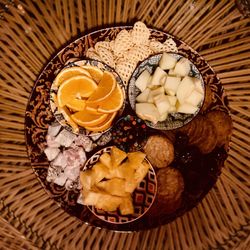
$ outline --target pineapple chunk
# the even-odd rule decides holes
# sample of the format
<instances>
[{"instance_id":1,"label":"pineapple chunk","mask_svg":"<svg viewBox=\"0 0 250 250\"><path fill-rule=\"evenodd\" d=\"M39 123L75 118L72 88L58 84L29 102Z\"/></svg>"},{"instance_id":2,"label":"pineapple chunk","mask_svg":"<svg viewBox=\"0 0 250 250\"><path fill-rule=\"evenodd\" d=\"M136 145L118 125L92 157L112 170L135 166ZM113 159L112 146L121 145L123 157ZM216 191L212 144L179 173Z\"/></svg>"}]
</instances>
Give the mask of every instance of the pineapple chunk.
<instances>
[{"instance_id":1,"label":"pineapple chunk","mask_svg":"<svg viewBox=\"0 0 250 250\"><path fill-rule=\"evenodd\" d=\"M97 187L102 189L109 194L119 196L126 196L128 195L126 191L125 190L125 180L123 179L117 178L113 178L113 179L105 181L100 182L97 184L96 185Z\"/></svg>"},{"instance_id":2,"label":"pineapple chunk","mask_svg":"<svg viewBox=\"0 0 250 250\"><path fill-rule=\"evenodd\" d=\"M96 205L98 202L102 194L98 192L92 191L83 191L82 193L83 201L83 205L91 205L96 206Z\"/></svg>"},{"instance_id":3,"label":"pineapple chunk","mask_svg":"<svg viewBox=\"0 0 250 250\"><path fill-rule=\"evenodd\" d=\"M127 156L127 154L123 151L119 149L116 147L112 147L111 152L111 159L112 165L114 168L121 164L121 163Z\"/></svg>"},{"instance_id":4,"label":"pineapple chunk","mask_svg":"<svg viewBox=\"0 0 250 250\"><path fill-rule=\"evenodd\" d=\"M98 183L99 182L107 176L109 172L108 168L100 162L96 163L93 167L92 170L94 173L94 183Z\"/></svg>"},{"instance_id":5,"label":"pineapple chunk","mask_svg":"<svg viewBox=\"0 0 250 250\"><path fill-rule=\"evenodd\" d=\"M147 155L142 152L138 151L139 152L134 152L128 153L127 158L128 156L129 164L132 168L136 170L140 165L142 163L146 156Z\"/></svg>"},{"instance_id":6,"label":"pineapple chunk","mask_svg":"<svg viewBox=\"0 0 250 250\"><path fill-rule=\"evenodd\" d=\"M125 183L125 192L132 193L133 193L136 188L138 184L134 178L130 180L127 180Z\"/></svg>"},{"instance_id":7,"label":"pineapple chunk","mask_svg":"<svg viewBox=\"0 0 250 250\"><path fill-rule=\"evenodd\" d=\"M134 170L132 166L131 167L129 162L126 162L122 164L115 169L115 173L116 177L121 178L128 180L133 178L135 170Z\"/></svg>"},{"instance_id":8,"label":"pineapple chunk","mask_svg":"<svg viewBox=\"0 0 250 250\"><path fill-rule=\"evenodd\" d=\"M80 172L80 180L81 184L84 189L90 190L90 189L93 185L95 183L95 179L93 170L86 170L88 171Z\"/></svg>"},{"instance_id":9,"label":"pineapple chunk","mask_svg":"<svg viewBox=\"0 0 250 250\"><path fill-rule=\"evenodd\" d=\"M117 209L121 203L123 198L119 197L106 194L101 194L99 199L95 206L96 208L101 209L105 211L113 211L117 210Z\"/></svg>"},{"instance_id":10,"label":"pineapple chunk","mask_svg":"<svg viewBox=\"0 0 250 250\"><path fill-rule=\"evenodd\" d=\"M134 212L133 204L132 201L131 197L124 197L126 198L122 198L122 201L119 207L120 211L121 214L124 215L133 214Z\"/></svg>"},{"instance_id":11,"label":"pineapple chunk","mask_svg":"<svg viewBox=\"0 0 250 250\"><path fill-rule=\"evenodd\" d=\"M144 161L138 168L135 172L135 174L134 179L135 179L137 184L139 184L144 178L148 172L148 171L150 167L148 163Z\"/></svg>"},{"instance_id":12,"label":"pineapple chunk","mask_svg":"<svg viewBox=\"0 0 250 250\"><path fill-rule=\"evenodd\" d=\"M110 169L112 168L112 164L110 155L108 153L104 153L104 155L103 153L99 159L100 162L104 165Z\"/></svg>"}]
</instances>

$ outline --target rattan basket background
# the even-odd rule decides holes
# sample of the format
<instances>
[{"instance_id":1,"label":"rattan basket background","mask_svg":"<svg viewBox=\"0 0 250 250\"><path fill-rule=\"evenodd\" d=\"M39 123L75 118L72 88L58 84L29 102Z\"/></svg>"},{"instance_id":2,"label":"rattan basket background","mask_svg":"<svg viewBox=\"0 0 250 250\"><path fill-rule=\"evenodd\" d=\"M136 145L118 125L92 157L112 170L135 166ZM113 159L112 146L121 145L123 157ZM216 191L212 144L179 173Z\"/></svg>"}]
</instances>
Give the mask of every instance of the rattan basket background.
<instances>
[{"instance_id":1,"label":"rattan basket background","mask_svg":"<svg viewBox=\"0 0 250 250\"><path fill-rule=\"evenodd\" d=\"M242 15L236 7L235 2L226 0L220 1L166 0L105 0L90 0L12 1L0 0L0 130L0 249L243 249L250 249L250 211L249 207L250 193L250 157L249 153L250 127L250 74L250 20ZM29 95L36 79L49 58L65 45L79 36L99 27L121 24L132 24L136 20L142 20L149 26L165 31L183 40L205 57L221 79L228 96L234 127L229 158L216 185L197 207L172 223L153 230L130 234L113 232L84 225L61 210L47 195L33 173L27 157L24 135L24 114Z\"/></svg>"}]
</instances>

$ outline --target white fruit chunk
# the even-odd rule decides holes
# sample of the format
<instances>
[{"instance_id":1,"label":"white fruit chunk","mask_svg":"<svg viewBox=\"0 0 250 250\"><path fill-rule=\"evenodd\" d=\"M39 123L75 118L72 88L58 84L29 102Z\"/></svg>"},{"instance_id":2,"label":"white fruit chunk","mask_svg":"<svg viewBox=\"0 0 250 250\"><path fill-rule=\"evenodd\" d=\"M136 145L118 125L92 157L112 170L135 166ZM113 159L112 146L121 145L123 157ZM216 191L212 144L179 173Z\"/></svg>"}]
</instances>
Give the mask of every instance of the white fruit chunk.
<instances>
[{"instance_id":1,"label":"white fruit chunk","mask_svg":"<svg viewBox=\"0 0 250 250\"><path fill-rule=\"evenodd\" d=\"M176 75L174 71L174 69L170 69L168 73L168 75L173 76L175 76Z\"/></svg>"},{"instance_id":2,"label":"white fruit chunk","mask_svg":"<svg viewBox=\"0 0 250 250\"><path fill-rule=\"evenodd\" d=\"M137 96L136 99L137 102L147 102L150 91L151 92L149 88L147 88Z\"/></svg>"},{"instance_id":3,"label":"white fruit chunk","mask_svg":"<svg viewBox=\"0 0 250 250\"><path fill-rule=\"evenodd\" d=\"M196 106L197 107L190 105L192 104L184 103L183 103L179 106L178 107L177 112L182 113L189 114L193 114L197 111L198 107Z\"/></svg>"},{"instance_id":4,"label":"white fruit chunk","mask_svg":"<svg viewBox=\"0 0 250 250\"><path fill-rule=\"evenodd\" d=\"M167 96L169 102L171 106L175 106L177 101L177 98L174 96Z\"/></svg>"},{"instance_id":5,"label":"white fruit chunk","mask_svg":"<svg viewBox=\"0 0 250 250\"><path fill-rule=\"evenodd\" d=\"M172 95L170 96L174 96L176 93L179 85L181 81L181 78L179 77L171 76L167 76L164 87L167 94Z\"/></svg>"},{"instance_id":6,"label":"white fruit chunk","mask_svg":"<svg viewBox=\"0 0 250 250\"><path fill-rule=\"evenodd\" d=\"M185 76L179 85L176 94L177 98L180 103L184 103L186 99L191 93L194 90L195 86L191 77L187 76Z\"/></svg>"},{"instance_id":7,"label":"white fruit chunk","mask_svg":"<svg viewBox=\"0 0 250 250\"><path fill-rule=\"evenodd\" d=\"M141 119L151 121L153 123L157 123L159 119L160 116L158 111L155 105L150 103L137 103L136 106L135 110L137 114Z\"/></svg>"},{"instance_id":8,"label":"white fruit chunk","mask_svg":"<svg viewBox=\"0 0 250 250\"><path fill-rule=\"evenodd\" d=\"M161 115L160 116L158 121L161 122L166 120L168 116L168 113L167 112Z\"/></svg>"},{"instance_id":9,"label":"white fruit chunk","mask_svg":"<svg viewBox=\"0 0 250 250\"><path fill-rule=\"evenodd\" d=\"M193 80L195 85L195 89L201 93L202 94L204 94L204 91L202 86L201 81L200 79L194 77Z\"/></svg>"},{"instance_id":10,"label":"white fruit chunk","mask_svg":"<svg viewBox=\"0 0 250 250\"><path fill-rule=\"evenodd\" d=\"M177 62L177 59L171 55L167 53L164 52L159 62L159 66L164 70L173 69L175 66Z\"/></svg>"},{"instance_id":11,"label":"white fruit chunk","mask_svg":"<svg viewBox=\"0 0 250 250\"><path fill-rule=\"evenodd\" d=\"M146 70L144 70L140 75L135 82L135 86L142 92L146 89L147 86L151 76L149 72Z\"/></svg>"},{"instance_id":12,"label":"white fruit chunk","mask_svg":"<svg viewBox=\"0 0 250 250\"><path fill-rule=\"evenodd\" d=\"M154 100L155 100L155 104L157 108L160 115L162 115L168 112L171 105L170 104L167 96L165 95L159 95L161 96L157 96Z\"/></svg>"},{"instance_id":13,"label":"white fruit chunk","mask_svg":"<svg viewBox=\"0 0 250 250\"><path fill-rule=\"evenodd\" d=\"M165 78L167 75L167 73L159 67L157 67L152 77L150 84L151 87L156 85L159 86L163 85L164 83Z\"/></svg>"},{"instance_id":14,"label":"white fruit chunk","mask_svg":"<svg viewBox=\"0 0 250 250\"><path fill-rule=\"evenodd\" d=\"M150 90L147 101L146 102L150 103L154 103L154 97L156 97L156 96L164 94L165 90L164 92L164 87L159 87L153 90Z\"/></svg>"},{"instance_id":15,"label":"white fruit chunk","mask_svg":"<svg viewBox=\"0 0 250 250\"><path fill-rule=\"evenodd\" d=\"M171 113L175 113L177 111L176 106L170 106L169 111L167 112Z\"/></svg>"},{"instance_id":16,"label":"white fruit chunk","mask_svg":"<svg viewBox=\"0 0 250 250\"><path fill-rule=\"evenodd\" d=\"M174 73L179 76L183 77L188 75L190 71L191 67L190 69L190 64L189 60L185 58L181 58L176 64L174 69Z\"/></svg>"},{"instance_id":17,"label":"white fruit chunk","mask_svg":"<svg viewBox=\"0 0 250 250\"><path fill-rule=\"evenodd\" d=\"M186 99L186 102L192 105L192 106L196 106L201 102L203 98L203 94L202 94L198 91L195 89L191 92L190 97L189 95Z\"/></svg>"}]
</instances>

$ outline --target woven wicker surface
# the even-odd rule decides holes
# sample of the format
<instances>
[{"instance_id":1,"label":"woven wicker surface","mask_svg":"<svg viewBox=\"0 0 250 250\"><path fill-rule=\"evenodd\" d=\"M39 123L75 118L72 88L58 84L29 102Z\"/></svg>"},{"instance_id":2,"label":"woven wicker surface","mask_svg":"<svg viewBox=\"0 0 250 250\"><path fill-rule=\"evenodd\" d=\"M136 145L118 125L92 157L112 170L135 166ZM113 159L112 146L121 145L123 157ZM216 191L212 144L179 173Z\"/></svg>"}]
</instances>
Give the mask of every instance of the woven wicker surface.
<instances>
[{"instance_id":1,"label":"woven wicker surface","mask_svg":"<svg viewBox=\"0 0 250 250\"><path fill-rule=\"evenodd\" d=\"M250 214L249 203L250 187L249 183L250 165L249 151L250 129L249 111L250 101L250 52L249 19L243 17L236 7L234 1L206 1L178 0L163 1L122 0L93 0L14 1L0 0L0 108L1 112L0 121L0 249L243 249L250 249ZM199 52L212 66L220 78L228 96L234 127L230 150L226 165L216 185L197 207L172 223L153 230L129 234L97 229L83 224L71 217L57 206L47 195L34 175L27 157L24 135L24 114L29 95L36 79L49 58L65 45L79 36L99 27L121 24L132 24L136 20L142 20L148 25L167 32L183 40Z\"/></svg>"}]
</instances>

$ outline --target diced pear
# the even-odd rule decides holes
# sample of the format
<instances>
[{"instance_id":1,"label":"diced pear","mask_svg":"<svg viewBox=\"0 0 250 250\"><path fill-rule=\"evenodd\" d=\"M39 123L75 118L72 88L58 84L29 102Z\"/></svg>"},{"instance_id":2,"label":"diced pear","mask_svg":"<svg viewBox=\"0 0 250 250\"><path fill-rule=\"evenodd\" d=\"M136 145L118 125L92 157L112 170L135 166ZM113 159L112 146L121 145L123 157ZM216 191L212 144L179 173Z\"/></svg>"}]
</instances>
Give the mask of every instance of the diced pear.
<instances>
[{"instance_id":1,"label":"diced pear","mask_svg":"<svg viewBox=\"0 0 250 250\"><path fill-rule=\"evenodd\" d=\"M140 89L141 92L143 92L146 88L149 82L150 77L151 77L150 73L146 70L144 70L140 75L135 82L135 86Z\"/></svg>"},{"instance_id":2,"label":"diced pear","mask_svg":"<svg viewBox=\"0 0 250 250\"><path fill-rule=\"evenodd\" d=\"M170 69L168 73L169 76L176 76L175 71L174 73L174 69Z\"/></svg>"},{"instance_id":3,"label":"diced pear","mask_svg":"<svg viewBox=\"0 0 250 250\"><path fill-rule=\"evenodd\" d=\"M196 106L201 102L203 98L203 93L202 95L199 91L198 92L195 88L191 93L186 99L186 103L188 103L192 105L192 106Z\"/></svg>"},{"instance_id":4,"label":"diced pear","mask_svg":"<svg viewBox=\"0 0 250 250\"><path fill-rule=\"evenodd\" d=\"M151 121L153 123L157 123L158 120L160 115L159 114L158 110L154 104L150 103L137 103L136 106L135 110L137 114L141 119Z\"/></svg>"},{"instance_id":5,"label":"diced pear","mask_svg":"<svg viewBox=\"0 0 250 250\"><path fill-rule=\"evenodd\" d=\"M164 79L167 75L167 73L159 67L157 67L152 76L151 83L150 81L150 86L155 86L155 85L159 86L164 84L163 79L164 81Z\"/></svg>"},{"instance_id":6,"label":"diced pear","mask_svg":"<svg viewBox=\"0 0 250 250\"><path fill-rule=\"evenodd\" d=\"M176 106L170 106L169 111L169 113L175 113L177 110Z\"/></svg>"},{"instance_id":7,"label":"diced pear","mask_svg":"<svg viewBox=\"0 0 250 250\"><path fill-rule=\"evenodd\" d=\"M121 199L123 200L122 201L119 207L120 211L121 214L124 215L132 214L134 213L134 209L131 197L125 197Z\"/></svg>"},{"instance_id":8,"label":"diced pear","mask_svg":"<svg viewBox=\"0 0 250 250\"><path fill-rule=\"evenodd\" d=\"M159 122L165 121L166 120L168 116L168 112L165 113L161 115L160 114ZM171 105L170 109L172 107Z\"/></svg>"},{"instance_id":9,"label":"diced pear","mask_svg":"<svg viewBox=\"0 0 250 250\"><path fill-rule=\"evenodd\" d=\"M176 64L174 69L174 73L179 76L183 77L188 75L190 71L190 69L191 69L189 60L185 58L181 58Z\"/></svg>"},{"instance_id":10,"label":"diced pear","mask_svg":"<svg viewBox=\"0 0 250 250\"><path fill-rule=\"evenodd\" d=\"M180 103L184 103L186 99L191 93L194 90L195 86L191 77L187 76L185 76L179 85L176 94L177 98Z\"/></svg>"},{"instance_id":11,"label":"diced pear","mask_svg":"<svg viewBox=\"0 0 250 250\"><path fill-rule=\"evenodd\" d=\"M147 88L137 96L136 99L137 102L147 102L149 95L149 94L151 90L148 88Z\"/></svg>"},{"instance_id":12,"label":"diced pear","mask_svg":"<svg viewBox=\"0 0 250 250\"><path fill-rule=\"evenodd\" d=\"M127 156L127 154L123 151L116 147L112 147L111 151L110 155L111 153L111 160L113 168L117 167Z\"/></svg>"},{"instance_id":13,"label":"diced pear","mask_svg":"<svg viewBox=\"0 0 250 250\"><path fill-rule=\"evenodd\" d=\"M198 107L196 106L192 106L191 104L185 103L183 103L178 107L177 112L182 113L189 114L193 114L197 111Z\"/></svg>"},{"instance_id":14,"label":"diced pear","mask_svg":"<svg viewBox=\"0 0 250 250\"><path fill-rule=\"evenodd\" d=\"M154 97L160 95L164 94L165 93L164 88L165 87L157 87L159 88L150 89L149 92L148 97L146 102L150 103L154 103Z\"/></svg>"},{"instance_id":15,"label":"diced pear","mask_svg":"<svg viewBox=\"0 0 250 250\"><path fill-rule=\"evenodd\" d=\"M201 93L203 95L204 94L204 90L202 86L201 81L200 79L194 77L193 80L195 85L195 89Z\"/></svg>"},{"instance_id":16,"label":"diced pear","mask_svg":"<svg viewBox=\"0 0 250 250\"><path fill-rule=\"evenodd\" d=\"M164 52L159 62L159 66L164 70L173 69L175 66L177 62L177 59L171 55L167 53Z\"/></svg>"},{"instance_id":17,"label":"diced pear","mask_svg":"<svg viewBox=\"0 0 250 250\"><path fill-rule=\"evenodd\" d=\"M170 96L168 95L167 97L169 102L171 106L175 106L177 101L177 100L176 96Z\"/></svg>"},{"instance_id":18,"label":"diced pear","mask_svg":"<svg viewBox=\"0 0 250 250\"><path fill-rule=\"evenodd\" d=\"M168 94L172 96L174 96L176 94L178 87L181 82L181 78L180 77L172 76L167 76L164 87L167 94Z\"/></svg>"},{"instance_id":19,"label":"diced pear","mask_svg":"<svg viewBox=\"0 0 250 250\"><path fill-rule=\"evenodd\" d=\"M162 115L168 112L171 105L170 104L167 96L166 95L162 95L160 96L156 96L158 97L153 100L155 100L155 104L157 108L160 115Z\"/></svg>"}]
</instances>

